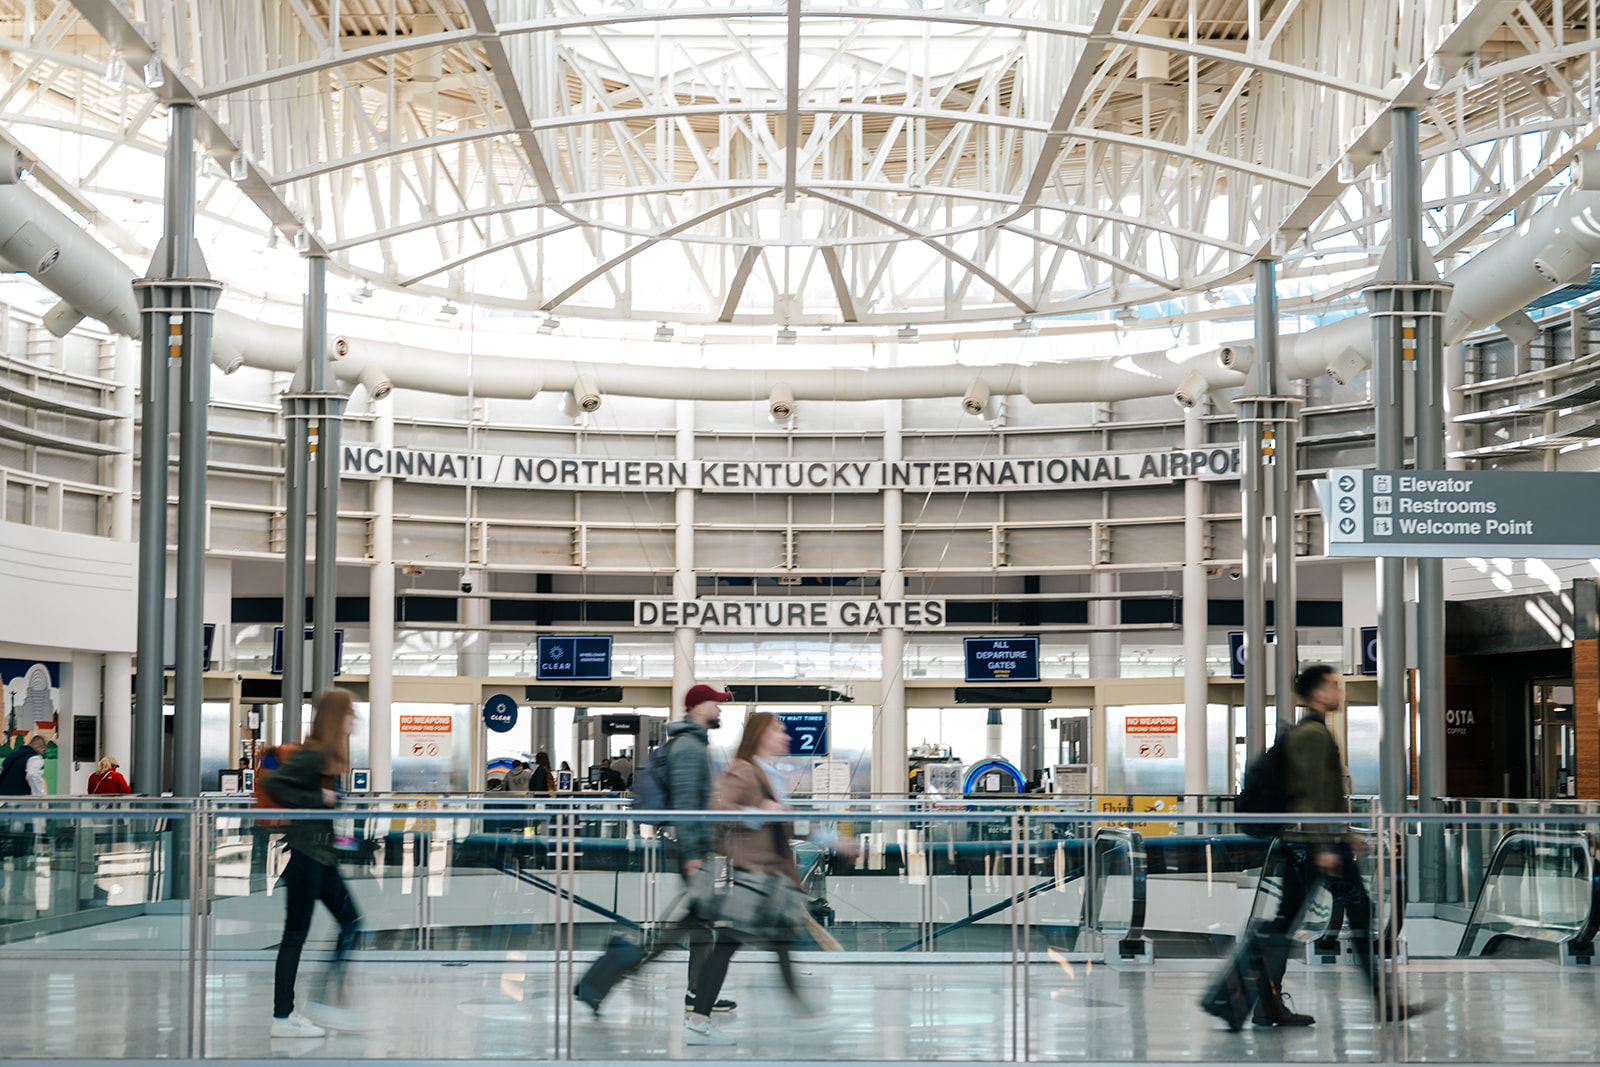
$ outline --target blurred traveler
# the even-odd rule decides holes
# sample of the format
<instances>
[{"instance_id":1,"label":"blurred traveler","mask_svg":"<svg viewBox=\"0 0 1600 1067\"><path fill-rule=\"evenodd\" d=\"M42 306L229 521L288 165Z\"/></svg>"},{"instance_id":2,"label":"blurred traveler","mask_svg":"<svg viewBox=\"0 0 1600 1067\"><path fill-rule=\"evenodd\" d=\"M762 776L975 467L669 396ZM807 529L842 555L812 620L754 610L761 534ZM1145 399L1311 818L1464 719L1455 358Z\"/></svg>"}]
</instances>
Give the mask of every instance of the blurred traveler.
<instances>
[{"instance_id":1,"label":"blurred traveler","mask_svg":"<svg viewBox=\"0 0 1600 1067\"><path fill-rule=\"evenodd\" d=\"M545 793L554 792L556 788L556 782L554 774L551 770L549 754L545 752L538 752L535 758L535 766L530 775L528 790L538 793Z\"/></svg>"},{"instance_id":2,"label":"blurred traveler","mask_svg":"<svg viewBox=\"0 0 1600 1067\"><path fill-rule=\"evenodd\" d=\"M93 794L131 794L131 788L118 769L120 763L108 755L100 760L96 770L90 777L88 783L88 793Z\"/></svg>"},{"instance_id":3,"label":"blurred traveler","mask_svg":"<svg viewBox=\"0 0 1600 1067\"><path fill-rule=\"evenodd\" d=\"M806 898L792 845L795 828L792 822L749 820L720 826L717 846L731 868L728 889L720 894L714 947L698 977L696 1004L685 1026L685 1042L691 1045L729 1045L736 1041L711 1023L710 1014L734 953L744 944L774 950L786 988L799 1007L801 1023L814 1025L825 1020L823 1013L808 1005L796 978L789 947L807 927ZM793 812L781 773L772 761L789 754L790 738L782 722L770 713L758 712L748 718L735 758L718 787L712 806L717 810L756 813ZM836 843L834 832L820 830L810 835L812 841L825 847ZM838 850L847 857L854 855L854 846L844 845Z\"/></svg>"},{"instance_id":4,"label":"blurred traveler","mask_svg":"<svg viewBox=\"0 0 1600 1067\"><path fill-rule=\"evenodd\" d=\"M345 1005L344 964L359 931L360 914L337 867L331 818L289 820L284 832L290 856L280 881L285 900L285 925L276 960L272 1038L310 1038L324 1036L326 1029L367 1030L365 1022ZM288 809L332 809L338 805L337 781L349 768L349 738L357 725L352 693L342 689L330 689L317 696L311 732L301 747L263 782L274 801ZM319 1001L309 1007L310 1018L295 1010L295 983L301 954L318 900L328 908L339 927L334 961L323 978Z\"/></svg>"},{"instance_id":5,"label":"blurred traveler","mask_svg":"<svg viewBox=\"0 0 1600 1067\"><path fill-rule=\"evenodd\" d=\"M634 774L634 767L632 762L626 754L611 760L611 769L615 772L622 782L622 788L626 789L631 786Z\"/></svg>"},{"instance_id":6,"label":"blurred traveler","mask_svg":"<svg viewBox=\"0 0 1600 1067\"><path fill-rule=\"evenodd\" d=\"M511 769L505 777L505 787L508 791L517 792L525 792L529 791L533 773L523 761L515 760Z\"/></svg>"},{"instance_id":7,"label":"blurred traveler","mask_svg":"<svg viewBox=\"0 0 1600 1067\"><path fill-rule=\"evenodd\" d=\"M22 746L11 753L0 767L0 796L43 796L47 794L43 774L44 755L47 749L47 742L43 735L36 733Z\"/></svg>"},{"instance_id":8,"label":"blurred traveler","mask_svg":"<svg viewBox=\"0 0 1600 1067\"><path fill-rule=\"evenodd\" d=\"M625 788L623 780L619 773L613 768L611 758L601 760L597 783L600 789L605 791L620 792Z\"/></svg>"},{"instance_id":9,"label":"blurred traveler","mask_svg":"<svg viewBox=\"0 0 1600 1067\"><path fill-rule=\"evenodd\" d=\"M1372 938L1373 907L1356 863L1357 848L1365 845L1345 827L1337 824L1309 823L1283 830L1274 849L1282 890L1280 911L1264 942L1265 981L1254 1021L1259 1025L1305 1026L1314 1022L1311 1016L1290 1011L1282 1002L1282 982L1295 941L1292 935L1305 903L1321 882L1326 885L1351 928L1360 965L1376 996L1378 977ZM1309 815L1348 814L1349 806L1343 760L1326 718L1343 706L1343 685L1333 668L1325 665L1310 666L1295 679L1294 687L1307 712L1286 737L1283 770L1288 812ZM1405 1015L1405 1008L1398 1000L1385 1011L1386 1018Z\"/></svg>"},{"instance_id":10,"label":"blurred traveler","mask_svg":"<svg viewBox=\"0 0 1600 1067\"><path fill-rule=\"evenodd\" d=\"M686 692L684 718L667 726L668 740L648 755L637 776L635 805L639 810L705 812L710 809L713 793L713 773L709 747L709 730L721 727L720 703L733 695L699 683ZM680 942L687 942L689 957L684 1010L694 1009L698 976L713 947L714 935L708 920L691 910L652 932L647 950L641 950L622 939L615 939L604 955L587 971L574 990L574 995L598 1013L605 997L618 982ZM713 824L704 820L669 823L668 854L688 887L712 852ZM713 1011L730 1012L737 1004L724 999L713 1004Z\"/></svg>"}]
</instances>

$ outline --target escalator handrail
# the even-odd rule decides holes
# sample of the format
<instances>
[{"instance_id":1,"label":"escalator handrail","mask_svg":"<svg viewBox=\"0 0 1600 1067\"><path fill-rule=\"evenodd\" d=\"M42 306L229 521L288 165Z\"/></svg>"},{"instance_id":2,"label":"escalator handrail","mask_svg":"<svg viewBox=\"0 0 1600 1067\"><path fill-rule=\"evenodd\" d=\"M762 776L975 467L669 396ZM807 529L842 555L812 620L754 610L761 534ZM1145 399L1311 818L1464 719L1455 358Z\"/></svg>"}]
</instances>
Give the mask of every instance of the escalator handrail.
<instances>
[{"instance_id":1,"label":"escalator handrail","mask_svg":"<svg viewBox=\"0 0 1600 1067\"><path fill-rule=\"evenodd\" d=\"M1105 859L1115 852L1124 851L1128 857L1132 899L1128 931L1118 935L1121 939L1136 940L1143 938L1147 904L1147 858L1143 834L1126 827L1101 826L1095 832L1089 854L1083 899L1082 926L1094 933L1105 936L1101 913L1104 900Z\"/></svg>"},{"instance_id":2,"label":"escalator handrail","mask_svg":"<svg viewBox=\"0 0 1600 1067\"><path fill-rule=\"evenodd\" d=\"M1480 924L1480 909L1486 906L1485 894L1514 847L1524 847L1531 843L1561 843L1582 845L1578 852L1587 868L1585 875L1590 888L1590 901L1587 915L1576 933L1560 940L1558 944L1591 945L1600 931L1600 866L1595 863L1596 837L1588 831L1522 828L1508 831L1498 841L1487 866L1457 951L1457 958L1470 955L1475 931Z\"/></svg>"}]
</instances>

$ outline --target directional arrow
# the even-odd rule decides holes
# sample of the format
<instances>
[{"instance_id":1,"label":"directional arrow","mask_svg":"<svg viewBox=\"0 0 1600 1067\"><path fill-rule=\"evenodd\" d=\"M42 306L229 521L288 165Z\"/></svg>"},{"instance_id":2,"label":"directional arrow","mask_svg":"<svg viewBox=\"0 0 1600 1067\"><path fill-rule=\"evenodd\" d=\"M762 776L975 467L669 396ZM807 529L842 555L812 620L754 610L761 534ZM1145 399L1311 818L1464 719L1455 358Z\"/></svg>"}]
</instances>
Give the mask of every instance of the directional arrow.
<instances>
[{"instance_id":1,"label":"directional arrow","mask_svg":"<svg viewBox=\"0 0 1600 1067\"><path fill-rule=\"evenodd\" d=\"M1346 517L1340 520L1339 527L1341 533L1348 535L1353 534L1356 530L1356 523L1354 518Z\"/></svg>"},{"instance_id":2,"label":"directional arrow","mask_svg":"<svg viewBox=\"0 0 1600 1067\"><path fill-rule=\"evenodd\" d=\"M1341 491L1346 493L1353 492L1355 488L1355 480L1352 475L1342 475L1339 481L1338 486Z\"/></svg>"},{"instance_id":3,"label":"directional arrow","mask_svg":"<svg viewBox=\"0 0 1600 1067\"><path fill-rule=\"evenodd\" d=\"M1339 506L1340 510L1348 515L1356 509L1356 501L1354 497L1350 496L1340 497Z\"/></svg>"}]
</instances>

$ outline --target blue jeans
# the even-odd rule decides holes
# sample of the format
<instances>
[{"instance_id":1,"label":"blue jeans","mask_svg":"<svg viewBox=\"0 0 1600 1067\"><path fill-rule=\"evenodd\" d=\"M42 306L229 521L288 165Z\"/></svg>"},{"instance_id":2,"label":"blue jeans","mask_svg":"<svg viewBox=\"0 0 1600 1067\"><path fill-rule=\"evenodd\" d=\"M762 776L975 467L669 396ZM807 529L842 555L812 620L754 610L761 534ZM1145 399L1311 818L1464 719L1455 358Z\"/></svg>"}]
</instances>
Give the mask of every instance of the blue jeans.
<instances>
[{"instance_id":1,"label":"blue jeans","mask_svg":"<svg viewBox=\"0 0 1600 1067\"><path fill-rule=\"evenodd\" d=\"M285 895L285 925L276 960L273 1015L278 1018L285 1018L294 1010L294 989L300 958L310 928L316 902L320 900L329 910L339 927L335 958L323 981L323 998L341 999L344 962L359 930L360 915L337 867L320 863L297 851L292 850L279 884Z\"/></svg>"}]
</instances>

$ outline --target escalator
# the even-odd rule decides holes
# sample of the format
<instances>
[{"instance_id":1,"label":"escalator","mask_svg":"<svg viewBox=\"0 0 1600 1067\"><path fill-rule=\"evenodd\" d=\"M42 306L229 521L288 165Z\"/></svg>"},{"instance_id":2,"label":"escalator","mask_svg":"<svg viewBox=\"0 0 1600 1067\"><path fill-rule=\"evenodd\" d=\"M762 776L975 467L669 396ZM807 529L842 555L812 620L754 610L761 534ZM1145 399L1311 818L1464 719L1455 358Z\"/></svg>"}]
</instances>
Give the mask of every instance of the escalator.
<instances>
[{"instance_id":1,"label":"escalator","mask_svg":"<svg viewBox=\"0 0 1600 1067\"><path fill-rule=\"evenodd\" d=\"M1600 919L1600 873L1596 861L1596 836L1586 831L1524 829L1506 833L1496 846L1456 954L1460 957L1530 958L1589 962L1594 954L1594 942Z\"/></svg>"}]
</instances>

